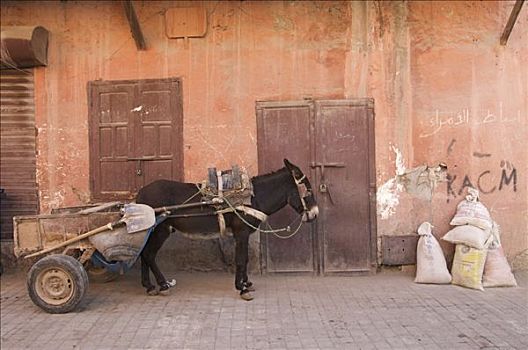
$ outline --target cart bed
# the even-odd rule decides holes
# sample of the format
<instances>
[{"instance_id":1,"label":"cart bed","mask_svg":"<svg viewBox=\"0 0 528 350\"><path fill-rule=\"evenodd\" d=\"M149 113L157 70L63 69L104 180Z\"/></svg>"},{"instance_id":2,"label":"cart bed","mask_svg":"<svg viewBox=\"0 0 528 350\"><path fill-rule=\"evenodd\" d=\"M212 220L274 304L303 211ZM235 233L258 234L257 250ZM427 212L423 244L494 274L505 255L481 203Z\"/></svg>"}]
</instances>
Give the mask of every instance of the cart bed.
<instances>
[{"instance_id":1,"label":"cart bed","mask_svg":"<svg viewBox=\"0 0 528 350\"><path fill-rule=\"evenodd\" d=\"M93 212L88 214L76 213L48 214L42 215L20 216L14 217L14 254L18 257L30 254L56 245L81 234L115 221L122 217L119 211L113 212ZM76 248L86 248L92 246L88 243L82 241L74 243Z\"/></svg>"}]
</instances>

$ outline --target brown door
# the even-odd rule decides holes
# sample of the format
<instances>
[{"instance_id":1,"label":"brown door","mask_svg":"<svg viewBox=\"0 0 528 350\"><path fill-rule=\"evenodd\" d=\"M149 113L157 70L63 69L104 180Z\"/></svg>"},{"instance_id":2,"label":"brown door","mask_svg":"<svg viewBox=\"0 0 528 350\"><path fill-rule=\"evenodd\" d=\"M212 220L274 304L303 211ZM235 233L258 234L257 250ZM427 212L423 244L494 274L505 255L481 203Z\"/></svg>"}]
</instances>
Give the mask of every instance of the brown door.
<instances>
[{"instance_id":1,"label":"brown door","mask_svg":"<svg viewBox=\"0 0 528 350\"><path fill-rule=\"evenodd\" d=\"M89 83L90 109L90 150L91 186L93 198L103 200L132 198L141 187L157 179L165 179L182 180L183 174L182 107L181 87L179 79L162 79L158 80L122 81L97 81Z\"/></svg>"},{"instance_id":2,"label":"brown door","mask_svg":"<svg viewBox=\"0 0 528 350\"><path fill-rule=\"evenodd\" d=\"M373 235L371 223L375 223L375 213L371 203L371 196L375 195L374 171L373 132L373 105L364 100L354 101L342 100L344 101L315 101L316 127L316 152L315 161L312 165L318 172L319 193L318 200L321 212L318 228L319 247L322 259L321 263L324 273L359 272L369 272L375 264L375 230Z\"/></svg>"},{"instance_id":3,"label":"brown door","mask_svg":"<svg viewBox=\"0 0 528 350\"><path fill-rule=\"evenodd\" d=\"M374 151L373 126L374 116L372 99L355 100L286 102L263 102L257 104L259 167L261 172L270 170L272 162L277 168L284 157L293 158L309 176L316 193L320 211L316 225L306 225L311 233L285 240L278 240L265 233L262 239L263 270L267 272L300 271L316 271L324 274L370 272L374 270L376 256ZM274 227L287 225L295 216L291 209L270 220Z\"/></svg>"},{"instance_id":4,"label":"brown door","mask_svg":"<svg viewBox=\"0 0 528 350\"><path fill-rule=\"evenodd\" d=\"M264 174L284 167L283 159L287 158L306 172L306 176L310 176L310 162L312 158L312 152L313 104L303 101L275 103L271 102L257 103L258 145L259 173ZM296 235L287 239L279 238L289 236L288 232L277 233L281 236L278 237L271 233L261 233L262 252L263 256L261 260L265 271L272 272L313 272L318 267L315 263L315 239L312 225L303 225ZM298 216L296 212L288 206L268 219L271 228L281 228L290 225L295 229L300 221L294 221ZM261 229L271 229L264 224Z\"/></svg>"}]
</instances>

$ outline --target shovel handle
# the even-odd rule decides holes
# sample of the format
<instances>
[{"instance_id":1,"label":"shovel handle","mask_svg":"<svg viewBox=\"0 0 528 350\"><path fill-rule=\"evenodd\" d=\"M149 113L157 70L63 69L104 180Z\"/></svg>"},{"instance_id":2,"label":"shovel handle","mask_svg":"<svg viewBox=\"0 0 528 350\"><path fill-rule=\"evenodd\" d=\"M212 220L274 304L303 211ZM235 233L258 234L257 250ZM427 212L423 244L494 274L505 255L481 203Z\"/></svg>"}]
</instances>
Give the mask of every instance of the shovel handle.
<instances>
[{"instance_id":1,"label":"shovel handle","mask_svg":"<svg viewBox=\"0 0 528 350\"><path fill-rule=\"evenodd\" d=\"M64 247L71 244L82 240L88 237L107 230L112 230L116 226L125 223L121 221L117 221L100 227L75 237L67 240L57 245L40 251L35 253L30 254L24 257L25 259L48 253L56 249Z\"/></svg>"}]
</instances>

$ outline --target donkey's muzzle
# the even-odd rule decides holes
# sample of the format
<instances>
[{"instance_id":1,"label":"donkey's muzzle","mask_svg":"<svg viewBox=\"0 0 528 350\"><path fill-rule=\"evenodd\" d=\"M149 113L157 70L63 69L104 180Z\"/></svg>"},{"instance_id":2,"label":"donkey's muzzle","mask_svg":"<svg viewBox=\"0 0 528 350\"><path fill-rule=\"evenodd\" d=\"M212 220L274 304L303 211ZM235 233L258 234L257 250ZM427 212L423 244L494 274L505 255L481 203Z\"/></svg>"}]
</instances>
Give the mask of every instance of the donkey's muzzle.
<instances>
[{"instance_id":1,"label":"donkey's muzzle","mask_svg":"<svg viewBox=\"0 0 528 350\"><path fill-rule=\"evenodd\" d=\"M306 222L310 222L316 219L319 213L319 210L317 205L316 205L312 207L307 211L305 211L303 215L302 220Z\"/></svg>"}]
</instances>

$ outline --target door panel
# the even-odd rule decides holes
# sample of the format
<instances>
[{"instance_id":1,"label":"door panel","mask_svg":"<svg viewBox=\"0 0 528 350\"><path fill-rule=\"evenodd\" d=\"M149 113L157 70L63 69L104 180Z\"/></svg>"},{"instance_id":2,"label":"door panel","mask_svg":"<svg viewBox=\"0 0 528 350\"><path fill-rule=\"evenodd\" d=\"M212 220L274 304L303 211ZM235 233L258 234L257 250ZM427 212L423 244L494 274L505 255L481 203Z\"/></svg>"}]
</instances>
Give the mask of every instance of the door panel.
<instances>
[{"instance_id":1,"label":"door panel","mask_svg":"<svg viewBox=\"0 0 528 350\"><path fill-rule=\"evenodd\" d=\"M265 174L283 167L283 159L287 158L302 169L311 178L309 165L312 153L311 139L310 135L314 125L311 117L313 107L305 101L285 103L277 103L257 102L258 143L259 161L259 174ZM314 260L314 238L311 224L304 224L295 236L288 239L280 239L270 233L261 233L262 250L264 266L264 270L268 272L313 272L315 267ZM272 228L281 228L291 225L294 230L300 221L295 221L299 215L289 206L269 217L268 222ZM280 235L287 236L289 232L284 232ZM267 229L266 225L262 225L261 229Z\"/></svg>"},{"instance_id":2,"label":"door panel","mask_svg":"<svg viewBox=\"0 0 528 350\"><path fill-rule=\"evenodd\" d=\"M173 178L173 165L171 159L164 160L160 159L156 160L152 160L144 161L142 165L142 173L145 184L161 179L169 179Z\"/></svg>"},{"instance_id":3,"label":"door panel","mask_svg":"<svg viewBox=\"0 0 528 350\"><path fill-rule=\"evenodd\" d=\"M179 79L161 79L159 80L122 81L102 81L90 82L90 157L92 196L97 199L123 199L132 198L141 187L157 179L182 180L183 169L182 106Z\"/></svg>"},{"instance_id":4,"label":"door panel","mask_svg":"<svg viewBox=\"0 0 528 350\"><path fill-rule=\"evenodd\" d=\"M134 164L130 163L125 160L122 161L102 161L100 166L99 181L99 187L100 193L104 195L126 195L130 193L130 189L133 185L132 180L135 179L129 175L135 171ZM115 180L119 178L119 182Z\"/></svg>"},{"instance_id":5,"label":"door panel","mask_svg":"<svg viewBox=\"0 0 528 350\"><path fill-rule=\"evenodd\" d=\"M178 80L168 82L142 82L138 84L138 113L140 126L136 135L135 158L145 158L141 163L141 176L136 177L136 190L153 181L160 179L182 180L183 167L182 146L182 122L175 123L172 112L181 110L181 96Z\"/></svg>"},{"instance_id":6,"label":"door panel","mask_svg":"<svg viewBox=\"0 0 528 350\"><path fill-rule=\"evenodd\" d=\"M316 161L322 164L339 164L339 167L318 167L320 181L326 185L327 191L320 197L321 220L319 220L319 229L323 252L323 269L324 273L356 271L368 271L370 266L369 192L368 173L368 124L365 115L365 107L347 103L347 101L316 101L316 127L318 131L316 141Z\"/></svg>"}]
</instances>

